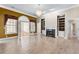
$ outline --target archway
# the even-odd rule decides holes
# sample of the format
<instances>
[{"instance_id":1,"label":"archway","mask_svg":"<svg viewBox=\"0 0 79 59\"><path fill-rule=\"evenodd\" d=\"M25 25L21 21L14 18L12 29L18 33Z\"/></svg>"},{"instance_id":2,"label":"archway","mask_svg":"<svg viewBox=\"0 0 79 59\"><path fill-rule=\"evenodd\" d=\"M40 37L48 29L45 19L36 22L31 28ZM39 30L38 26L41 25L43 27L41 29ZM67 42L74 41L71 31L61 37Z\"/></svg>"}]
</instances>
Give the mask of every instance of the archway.
<instances>
[{"instance_id":1,"label":"archway","mask_svg":"<svg viewBox=\"0 0 79 59\"><path fill-rule=\"evenodd\" d=\"M18 22L18 35L22 36L26 34L29 34L30 33L29 28L29 19L25 16L20 16Z\"/></svg>"},{"instance_id":2,"label":"archway","mask_svg":"<svg viewBox=\"0 0 79 59\"><path fill-rule=\"evenodd\" d=\"M23 48L26 47L26 44L28 46L29 40L27 40L23 38L26 38L29 39L29 33L30 33L30 30L29 30L29 24L30 22L29 19L26 16L20 16L18 20L18 44L20 44L20 45ZM23 40L22 40L23 39Z\"/></svg>"}]
</instances>

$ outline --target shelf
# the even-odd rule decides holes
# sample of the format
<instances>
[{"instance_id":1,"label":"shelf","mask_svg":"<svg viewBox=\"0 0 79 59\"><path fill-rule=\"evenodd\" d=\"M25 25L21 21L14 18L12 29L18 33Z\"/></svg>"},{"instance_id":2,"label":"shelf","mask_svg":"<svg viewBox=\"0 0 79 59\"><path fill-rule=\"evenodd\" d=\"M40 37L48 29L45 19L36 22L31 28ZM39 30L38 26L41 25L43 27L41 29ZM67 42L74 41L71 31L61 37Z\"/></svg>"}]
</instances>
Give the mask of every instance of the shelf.
<instances>
[{"instance_id":1,"label":"shelf","mask_svg":"<svg viewBox=\"0 0 79 59\"><path fill-rule=\"evenodd\" d=\"M64 31L65 29L65 16L58 16L57 19L58 26L57 24L58 27L59 32L60 31Z\"/></svg>"}]
</instances>

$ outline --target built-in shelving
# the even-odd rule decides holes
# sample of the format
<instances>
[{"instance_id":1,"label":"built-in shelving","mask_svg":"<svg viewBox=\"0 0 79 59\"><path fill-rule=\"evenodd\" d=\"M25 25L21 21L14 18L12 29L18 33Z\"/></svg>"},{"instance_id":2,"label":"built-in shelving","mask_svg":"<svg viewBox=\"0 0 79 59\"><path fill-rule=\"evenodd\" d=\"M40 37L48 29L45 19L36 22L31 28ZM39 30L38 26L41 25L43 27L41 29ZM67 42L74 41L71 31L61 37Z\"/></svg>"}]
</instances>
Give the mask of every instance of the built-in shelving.
<instances>
[{"instance_id":1,"label":"built-in shelving","mask_svg":"<svg viewBox=\"0 0 79 59\"><path fill-rule=\"evenodd\" d=\"M41 19L41 30L45 30L45 19Z\"/></svg>"},{"instance_id":2,"label":"built-in shelving","mask_svg":"<svg viewBox=\"0 0 79 59\"><path fill-rule=\"evenodd\" d=\"M65 15L61 15L63 16L57 16L57 22L58 24L57 25L58 31L65 31Z\"/></svg>"}]
</instances>

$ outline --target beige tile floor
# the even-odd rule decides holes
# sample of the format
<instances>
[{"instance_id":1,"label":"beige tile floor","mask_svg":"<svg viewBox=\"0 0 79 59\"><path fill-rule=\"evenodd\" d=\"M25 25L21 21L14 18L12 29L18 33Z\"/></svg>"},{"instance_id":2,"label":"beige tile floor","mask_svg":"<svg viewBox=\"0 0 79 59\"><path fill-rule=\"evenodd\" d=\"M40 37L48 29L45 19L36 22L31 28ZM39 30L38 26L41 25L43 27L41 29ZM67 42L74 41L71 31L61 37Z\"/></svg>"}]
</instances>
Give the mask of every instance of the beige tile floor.
<instances>
[{"instance_id":1,"label":"beige tile floor","mask_svg":"<svg viewBox=\"0 0 79 59\"><path fill-rule=\"evenodd\" d=\"M70 39L56 38L41 36L33 35L29 36L31 35L27 36L23 36L18 38L16 37L12 38L8 38L4 39L6 38L0 39L0 53L3 54L68 54L75 53L79 53L79 40L77 39Z\"/></svg>"}]
</instances>

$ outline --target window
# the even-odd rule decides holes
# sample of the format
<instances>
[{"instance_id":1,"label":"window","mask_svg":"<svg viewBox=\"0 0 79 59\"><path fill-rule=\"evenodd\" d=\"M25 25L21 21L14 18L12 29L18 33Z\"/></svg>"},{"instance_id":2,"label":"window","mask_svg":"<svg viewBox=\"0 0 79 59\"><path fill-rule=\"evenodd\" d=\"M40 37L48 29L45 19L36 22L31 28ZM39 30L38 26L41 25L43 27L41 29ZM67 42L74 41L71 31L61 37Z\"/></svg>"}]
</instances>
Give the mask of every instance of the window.
<instances>
[{"instance_id":1,"label":"window","mask_svg":"<svg viewBox=\"0 0 79 59\"><path fill-rule=\"evenodd\" d=\"M5 34L12 34L17 33L17 20L16 19L12 19L8 18L8 19L5 26Z\"/></svg>"},{"instance_id":2,"label":"window","mask_svg":"<svg viewBox=\"0 0 79 59\"><path fill-rule=\"evenodd\" d=\"M35 22L30 22L30 30L33 34L35 31Z\"/></svg>"},{"instance_id":3,"label":"window","mask_svg":"<svg viewBox=\"0 0 79 59\"><path fill-rule=\"evenodd\" d=\"M23 22L25 21L22 22L21 20L21 32L29 32L29 22Z\"/></svg>"}]
</instances>

